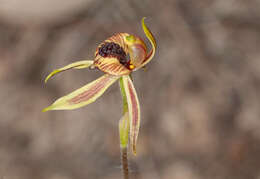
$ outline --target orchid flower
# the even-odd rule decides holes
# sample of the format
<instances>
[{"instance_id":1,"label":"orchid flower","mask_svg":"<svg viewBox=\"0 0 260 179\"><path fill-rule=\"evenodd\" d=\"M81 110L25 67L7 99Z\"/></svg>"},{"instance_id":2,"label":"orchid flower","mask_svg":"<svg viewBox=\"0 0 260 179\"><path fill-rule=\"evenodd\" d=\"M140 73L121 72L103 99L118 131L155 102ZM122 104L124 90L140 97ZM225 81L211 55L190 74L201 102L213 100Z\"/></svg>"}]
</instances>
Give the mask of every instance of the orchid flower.
<instances>
[{"instance_id":1,"label":"orchid flower","mask_svg":"<svg viewBox=\"0 0 260 179\"><path fill-rule=\"evenodd\" d=\"M53 75L71 69L97 68L105 73L103 76L69 94L58 99L51 105L44 109L43 112L51 110L69 110L79 108L94 102L98 98L115 82L119 79L119 83L123 99L123 104L124 110L122 119L119 122L120 142L122 147L126 147L128 144L128 133L130 137L130 143L133 153L136 154L136 146L140 124L140 106L136 91L131 78L131 73L143 67L151 61L155 53L156 47L156 42L151 32L144 22L144 17L141 23L144 32L151 44L151 50L147 53L147 47L141 38L127 33L119 33L114 35L103 42L98 46L95 53L95 57L93 61L89 60L79 61L68 65L62 68L55 70L49 74L45 80L45 84Z\"/></svg>"}]
</instances>

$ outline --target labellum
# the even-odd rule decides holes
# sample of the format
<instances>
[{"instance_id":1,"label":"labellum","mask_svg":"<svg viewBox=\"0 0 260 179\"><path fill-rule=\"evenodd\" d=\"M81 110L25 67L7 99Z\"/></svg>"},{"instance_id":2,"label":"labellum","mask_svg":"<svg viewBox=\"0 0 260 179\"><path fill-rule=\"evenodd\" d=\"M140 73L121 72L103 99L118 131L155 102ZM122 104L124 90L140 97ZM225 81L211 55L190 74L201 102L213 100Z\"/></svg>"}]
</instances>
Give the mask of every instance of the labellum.
<instances>
[{"instance_id":1,"label":"labellum","mask_svg":"<svg viewBox=\"0 0 260 179\"><path fill-rule=\"evenodd\" d=\"M143 41L139 38L134 36L127 33L118 33L109 38L99 45L96 51L95 56L94 64L97 68L106 73L117 76L126 75L130 74L134 69L140 66L145 59L146 57L146 46Z\"/></svg>"}]
</instances>

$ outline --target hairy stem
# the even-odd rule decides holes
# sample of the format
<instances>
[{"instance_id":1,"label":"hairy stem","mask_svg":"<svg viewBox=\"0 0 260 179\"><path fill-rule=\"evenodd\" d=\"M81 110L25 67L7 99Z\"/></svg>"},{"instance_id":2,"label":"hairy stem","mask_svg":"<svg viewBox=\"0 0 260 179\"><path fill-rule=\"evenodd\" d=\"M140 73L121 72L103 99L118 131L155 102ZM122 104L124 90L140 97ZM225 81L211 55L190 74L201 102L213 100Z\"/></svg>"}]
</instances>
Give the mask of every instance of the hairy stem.
<instances>
[{"instance_id":1,"label":"hairy stem","mask_svg":"<svg viewBox=\"0 0 260 179\"><path fill-rule=\"evenodd\" d=\"M127 148L121 148L121 157L122 167L123 171L124 179L129 179L129 175L128 164L128 155Z\"/></svg>"}]
</instances>

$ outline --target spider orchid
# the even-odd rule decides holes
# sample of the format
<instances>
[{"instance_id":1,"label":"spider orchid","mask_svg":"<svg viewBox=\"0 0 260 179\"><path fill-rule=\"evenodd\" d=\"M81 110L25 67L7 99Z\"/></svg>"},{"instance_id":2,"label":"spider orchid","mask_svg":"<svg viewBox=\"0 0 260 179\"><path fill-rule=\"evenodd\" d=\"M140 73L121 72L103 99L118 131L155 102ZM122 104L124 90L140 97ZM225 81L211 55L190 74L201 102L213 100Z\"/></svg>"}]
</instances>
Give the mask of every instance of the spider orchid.
<instances>
[{"instance_id":1,"label":"spider orchid","mask_svg":"<svg viewBox=\"0 0 260 179\"><path fill-rule=\"evenodd\" d=\"M132 72L141 68L151 61L155 53L156 47L156 42L151 32L144 22L144 17L141 23L144 32L151 44L152 49L148 52L145 44L141 38L127 33L119 33L114 35L103 42L96 49L94 61L86 60L73 63L59 69L57 69L50 73L45 80L45 83L55 74L71 69L97 68L105 73L104 75L88 84L65 96L58 99L51 105L44 109L43 112L51 110L69 110L79 108L94 102L98 98L115 82L119 79L119 82L123 99L124 114L122 118L119 122L120 141L123 148L128 145L128 132L130 137L130 143L133 153L136 154L136 146L140 123L140 104L132 81L130 76Z\"/></svg>"}]
</instances>

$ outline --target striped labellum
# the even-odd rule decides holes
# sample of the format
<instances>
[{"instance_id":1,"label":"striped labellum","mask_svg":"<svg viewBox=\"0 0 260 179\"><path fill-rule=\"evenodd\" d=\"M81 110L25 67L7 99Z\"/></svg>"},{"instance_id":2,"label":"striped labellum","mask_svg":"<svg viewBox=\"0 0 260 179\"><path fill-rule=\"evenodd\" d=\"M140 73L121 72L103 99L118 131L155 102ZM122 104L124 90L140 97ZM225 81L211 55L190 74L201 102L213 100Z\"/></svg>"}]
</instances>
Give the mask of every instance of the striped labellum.
<instances>
[{"instance_id":1,"label":"striped labellum","mask_svg":"<svg viewBox=\"0 0 260 179\"><path fill-rule=\"evenodd\" d=\"M99 45L97 49L96 50L94 64L97 68L106 73L113 75L125 75L129 74L134 70L137 68L144 62L147 55L146 50L147 50L146 46L142 40L138 37L131 35L127 33L118 33L109 38Z\"/></svg>"}]
</instances>

